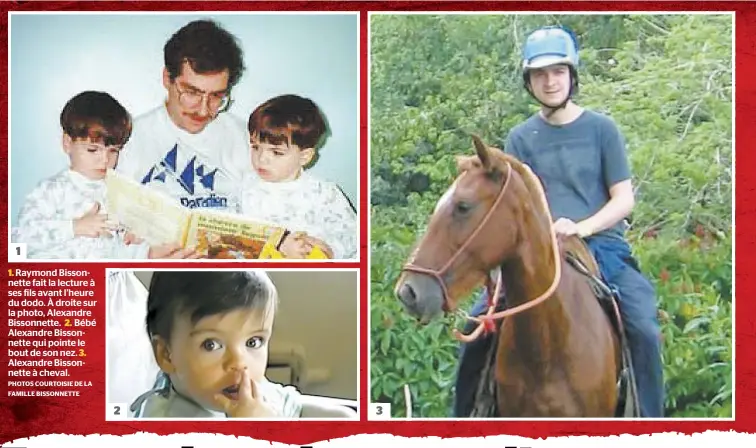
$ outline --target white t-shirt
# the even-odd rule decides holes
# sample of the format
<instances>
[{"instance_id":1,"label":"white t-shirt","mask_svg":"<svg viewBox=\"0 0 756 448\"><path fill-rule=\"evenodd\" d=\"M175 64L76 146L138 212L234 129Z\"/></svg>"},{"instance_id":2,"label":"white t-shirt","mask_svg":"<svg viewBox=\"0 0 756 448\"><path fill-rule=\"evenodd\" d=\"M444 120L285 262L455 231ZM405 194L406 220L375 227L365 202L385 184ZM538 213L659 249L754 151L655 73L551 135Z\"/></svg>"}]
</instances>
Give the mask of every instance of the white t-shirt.
<instances>
[{"instance_id":1,"label":"white t-shirt","mask_svg":"<svg viewBox=\"0 0 756 448\"><path fill-rule=\"evenodd\" d=\"M146 243L125 245L122 233L111 232L112 238L75 236L73 226L75 221L90 210L97 201L100 205L100 213L106 213L106 185L104 180L91 180L79 173L66 169L51 177L40 182L27 197L19 213L18 226L12 230L12 242L27 244L27 257L37 259L69 259L73 260L100 259L148 259L149 247Z\"/></svg>"},{"instance_id":2,"label":"white t-shirt","mask_svg":"<svg viewBox=\"0 0 756 448\"><path fill-rule=\"evenodd\" d=\"M207 125L202 132L195 134L189 133L175 125L168 115L165 105L162 105L136 118L134 122L132 135L120 154L116 170L141 183L163 191L188 208L211 208L234 213L238 211L238 199L236 193L244 173L250 165L248 130L239 119L228 113L222 113Z\"/></svg>"},{"instance_id":3,"label":"white t-shirt","mask_svg":"<svg viewBox=\"0 0 756 448\"><path fill-rule=\"evenodd\" d=\"M241 213L246 216L281 225L293 232L302 231L325 242L333 251L335 259L357 259L358 241L356 214L341 190L333 183L315 178L304 171L297 180L286 182L268 182L251 173L245 176L241 196Z\"/></svg>"}]
</instances>

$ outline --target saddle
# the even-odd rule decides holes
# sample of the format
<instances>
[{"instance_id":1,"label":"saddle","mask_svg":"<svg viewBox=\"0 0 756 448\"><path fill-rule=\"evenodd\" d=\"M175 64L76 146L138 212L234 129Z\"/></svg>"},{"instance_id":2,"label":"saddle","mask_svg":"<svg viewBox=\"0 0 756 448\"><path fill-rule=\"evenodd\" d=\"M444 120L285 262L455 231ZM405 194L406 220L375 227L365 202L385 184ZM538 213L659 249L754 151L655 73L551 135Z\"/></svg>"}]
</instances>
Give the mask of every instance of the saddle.
<instances>
[{"instance_id":1,"label":"saddle","mask_svg":"<svg viewBox=\"0 0 756 448\"><path fill-rule=\"evenodd\" d=\"M610 286L602 279L598 265L591 251L583 239L578 237L564 239L562 244L567 262L578 272L586 276L596 298L610 321L613 330L618 339L621 353L621 362L618 374L618 401L615 417L640 418L640 412L635 375L631 356L619 309L620 305L618 291ZM469 417L496 417L496 393L495 389L494 372L496 345L495 340L487 350L487 358L476 389L474 403ZM505 307L505 300L499 300L499 306Z\"/></svg>"},{"instance_id":2,"label":"saddle","mask_svg":"<svg viewBox=\"0 0 756 448\"><path fill-rule=\"evenodd\" d=\"M598 301L608 318L619 341L621 356L621 362L618 377L618 403L615 417L640 418L640 410L634 369L628 343L621 316L620 309L619 292L610 286L602 279L598 265L593 255L584 240L578 237L566 239L564 244L565 248L566 261L578 272L586 276Z\"/></svg>"}]
</instances>

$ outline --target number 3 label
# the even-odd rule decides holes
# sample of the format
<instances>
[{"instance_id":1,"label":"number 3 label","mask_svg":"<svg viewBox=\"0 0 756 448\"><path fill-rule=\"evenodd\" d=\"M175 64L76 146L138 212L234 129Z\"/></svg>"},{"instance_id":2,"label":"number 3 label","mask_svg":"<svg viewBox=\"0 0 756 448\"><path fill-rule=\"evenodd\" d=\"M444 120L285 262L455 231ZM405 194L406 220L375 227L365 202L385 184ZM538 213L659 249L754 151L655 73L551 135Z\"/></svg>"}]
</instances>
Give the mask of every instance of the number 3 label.
<instances>
[{"instance_id":1,"label":"number 3 label","mask_svg":"<svg viewBox=\"0 0 756 448\"><path fill-rule=\"evenodd\" d=\"M370 403L369 408L369 419L376 420L391 419L391 403Z\"/></svg>"}]
</instances>

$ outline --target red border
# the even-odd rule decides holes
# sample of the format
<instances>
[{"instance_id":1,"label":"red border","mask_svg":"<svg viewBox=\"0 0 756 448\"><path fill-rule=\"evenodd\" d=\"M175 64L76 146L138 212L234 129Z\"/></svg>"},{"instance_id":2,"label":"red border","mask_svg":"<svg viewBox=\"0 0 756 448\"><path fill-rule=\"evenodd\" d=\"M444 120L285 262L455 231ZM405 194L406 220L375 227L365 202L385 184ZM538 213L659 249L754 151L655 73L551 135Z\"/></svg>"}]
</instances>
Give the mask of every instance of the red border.
<instances>
[{"instance_id":1,"label":"red border","mask_svg":"<svg viewBox=\"0 0 756 448\"><path fill-rule=\"evenodd\" d=\"M366 404L369 398L367 383L369 267L367 261L369 236L367 231L369 182L367 116L367 27L368 11L503 11L507 10L532 11L736 11L736 137L746 149L744 142L756 142L756 128L751 117L756 103L756 83L750 70L756 70L756 16L748 2L566 2L345 2L4 2L0 4L0 32L7 43L8 11L227 11L231 10L326 11L361 11L361 150L360 154L361 182L362 262L326 265L334 267L360 267L361 277L361 372L360 390L363 401L362 421L351 423L299 423L201 422L194 423L138 422L104 422L103 386L93 386L91 396L59 402L26 399L22 403L0 395L0 443L19 438L45 434L127 434L143 431L161 434L200 432L247 436L284 443L302 444L366 433L389 433L400 436L470 437L505 434L535 437L566 435L584 435L641 434L657 432L673 432L691 433L712 430L756 431L756 398L747 385L756 379L756 359L748 347L754 344L756 329L752 316L756 315L756 303L751 300L756 284L745 273L750 265L756 265L756 251L748 249L755 245L756 220L750 215L756 208L756 201L748 198L756 188L756 178L741 176L736 181L737 200L735 205L737 261L736 294L747 299L738 301L736 321L736 421L604 422L510 422L500 423L453 421L439 422L366 422ZM0 119L0 136L5 150L0 161L0 172L7 173L7 142L8 122ZM737 155L738 166L746 167L756 162L756 155L744 148ZM94 277L103 278L104 265L70 265L70 269L90 268ZM5 339L4 321L6 313L0 311L0 341ZM1 207L0 222L7 227L7 207ZM8 68L5 64L2 69L2 85L7 88ZM8 111L7 96L1 95L0 110ZM2 182L0 195L7 198L7 182ZM0 386L8 380L4 369L0 373ZM132 264L117 263L108 267L136 267ZM93 381L101 381L103 372L94 372ZM28 268L50 268L49 265L24 265ZM277 263L277 267L297 267L302 265ZM7 62L7 46L3 45L1 50ZM2 237L2 250L7 250L7 241ZM176 264L149 264L151 268ZM97 293L103 296L105 287L100 286ZM219 263L218 267L242 266ZM322 263L309 266L326 267Z\"/></svg>"}]
</instances>

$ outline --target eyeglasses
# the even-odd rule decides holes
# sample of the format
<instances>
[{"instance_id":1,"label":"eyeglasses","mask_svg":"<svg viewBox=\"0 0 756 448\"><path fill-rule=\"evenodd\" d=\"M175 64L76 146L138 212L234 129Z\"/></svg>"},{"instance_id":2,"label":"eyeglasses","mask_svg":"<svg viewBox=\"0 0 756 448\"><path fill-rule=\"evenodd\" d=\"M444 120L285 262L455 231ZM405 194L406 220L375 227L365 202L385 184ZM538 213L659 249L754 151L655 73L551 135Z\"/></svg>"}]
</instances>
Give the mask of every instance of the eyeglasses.
<instances>
[{"instance_id":1,"label":"eyeglasses","mask_svg":"<svg viewBox=\"0 0 756 448\"><path fill-rule=\"evenodd\" d=\"M212 113L218 114L227 111L232 102L230 98L230 94L226 92L207 93L193 89L182 90L177 82L173 82L179 95L179 102L183 107L190 108L200 107L204 100L207 98L208 108Z\"/></svg>"}]
</instances>

